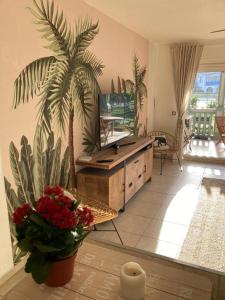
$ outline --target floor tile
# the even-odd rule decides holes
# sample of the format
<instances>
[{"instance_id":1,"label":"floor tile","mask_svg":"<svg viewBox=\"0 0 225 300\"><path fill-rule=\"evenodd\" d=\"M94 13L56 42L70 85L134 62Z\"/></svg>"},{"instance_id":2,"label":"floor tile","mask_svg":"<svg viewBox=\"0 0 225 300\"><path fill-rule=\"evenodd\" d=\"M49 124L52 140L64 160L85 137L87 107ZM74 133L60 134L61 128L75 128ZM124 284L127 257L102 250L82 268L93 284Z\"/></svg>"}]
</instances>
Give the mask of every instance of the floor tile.
<instances>
[{"instance_id":1,"label":"floor tile","mask_svg":"<svg viewBox=\"0 0 225 300\"><path fill-rule=\"evenodd\" d=\"M96 225L97 230L115 230L115 229L111 221L107 222L106 222L99 224Z\"/></svg>"},{"instance_id":2,"label":"floor tile","mask_svg":"<svg viewBox=\"0 0 225 300\"><path fill-rule=\"evenodd\" d=\"M172 243L178 244L182 244L185 239L186 235L188 231L188 227L184 225L177 224L161 220L152 220L148 225L145 231L144 232L143 236L145 236Z\"/></svg>"},{"instance_id":3,"label":"floor tile","mask_svg":"<svg viewBox=\"0 0 225 300\"><path fill-rule=\"evenodd\" d=\"M120 230L119 233L123 242L124 245L132 247L136 247L137 244L141 237L141 235L133 234L134 233L125 232Z\"/></svg>"},{"instance_id":4,"label":"floor tile","mask_svg":"<svg viewBox=\"0 0 225 300\"><path fill-rule=\"evenodd\" d=\"M94 239L98 239L106 241L113 242L119 244L121 244L120 240L116 232L102 231L94 231L89 234L89 238Z\"/></svg>"},{"instance_id":5,"label":"floor tile","mask_svg":"<svg viewBox=\"0 0 225 300\"><path fill-rule=\"evenodd\" d=\"M191 143L192 145L192 151L191 151L188 149L186 149L186 154L190 156L197 156L202 157L202 156L206 157L219 158L225 158L225 145L222 143L217 144L217 141L209 140L207 140L193 139Z\"/></svg>"},{"instance_id":6,"label":"floor tile","mask_svg":"<svg viewBox=\"0 0 225 300\"><path fill-rule=\"evenodd\" d=\"M164 241L159 241L159 240L144 236L142 236L138 243L136 247L143 250L148 251L165 256L173 258L176 258L178 249L179 249L179 246L175 244L166 242Z\"/></svg>"},{"instance_id":7,"label":"floor tile","mask_svg":"<svg viewBox=\"0 0 225 300\"><path fill-rule=\"evenodd\" d=\"M151 220L147 218L139 216L134 216L127 213L128 214L120 214L120 216L119 217L115 219L115 224L118 230L136 234L142 234L147 227L149 223Z\"/></svg>"},{"instance_id":8,"label":"floor tile","mask_svg":"<svg viewBox=\"0 0 225 300\"><path fill-rule=\"evenodd\" d=\"M126 211L130 214L136 216L140 216L145 217L149 219L151 219L155 217L159 209L160 205L160 204L149 202L144 202L140 203L138 197L136 199L136 197L130 201L132 202L127 204Z\"/></svg>"}]
</instances>

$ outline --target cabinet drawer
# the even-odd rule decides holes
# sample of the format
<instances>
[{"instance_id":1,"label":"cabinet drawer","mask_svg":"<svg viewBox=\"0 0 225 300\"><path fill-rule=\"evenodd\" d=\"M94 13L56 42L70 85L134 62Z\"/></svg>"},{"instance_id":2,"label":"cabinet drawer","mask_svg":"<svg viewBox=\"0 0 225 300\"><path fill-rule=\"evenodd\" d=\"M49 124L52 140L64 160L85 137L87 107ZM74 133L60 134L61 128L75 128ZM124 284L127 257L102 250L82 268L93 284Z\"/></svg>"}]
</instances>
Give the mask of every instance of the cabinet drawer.
<instances>
[{"instance_id":1,"label":"cabinet drawer","mask_svg":"<svg viewBox=\"0 0 225 300\"><path fill-rule=\"evenodd\" d=\"M126 187L126 200L125 198L126 202L136 193L136 191L135 180L127 182Z\"/></svg>"},{"instance_id":2,"label":"cabinet drawer","mask_svg":"<svg viewBox=\"0 0 225 300\"><path fill-rule=\"evenodd\" d=\"M145 158L144 153L141 153L129 162L127 164L126 168L127 182L131 181L137 178L137 174L142 173L144 171L145 167Z\"/></svg>"},{"instance_id":3,"label":"cabinet drawer","mask_svg":"<svg viewBox=\"0 0 225 300\"><path fill-rule=\"evenodd\" d=\"M135 188L137 192L142 186L145 182L145 174L143 170L141 171L143 172L139 172L137 175L137 177L135 183Z\"/></svg>"},{"instance_id":4,"label":"cabinet drawer","mask_svg":"<svg viewBox=\"0 0 225 300\"><path fill-rule=\"evenodd\" d=\"M143 185L144 181L145 162L145 158L144 153L140 153L129 162L128 163L126 169L126 202L136 193L139 188Z\"/></svg>"}]
</instances>

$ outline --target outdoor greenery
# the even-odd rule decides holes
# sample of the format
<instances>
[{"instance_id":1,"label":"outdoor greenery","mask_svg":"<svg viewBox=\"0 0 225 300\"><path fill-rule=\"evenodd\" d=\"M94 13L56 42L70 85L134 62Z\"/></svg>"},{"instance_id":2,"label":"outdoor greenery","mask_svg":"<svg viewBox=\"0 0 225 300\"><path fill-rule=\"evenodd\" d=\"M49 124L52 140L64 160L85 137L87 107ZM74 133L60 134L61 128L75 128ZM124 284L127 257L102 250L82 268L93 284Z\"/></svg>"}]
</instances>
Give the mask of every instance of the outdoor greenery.
<instances>
[{"instance_id":1,"label":"outdoor greenery","mask_svg":"<svg viewBox=\"0 0 225 300\"><path fill-rule=\"evenodd\" d=\"M191 99L190 104L191 108L194 108L192 109L196 108L198 100L197 96L192 96Z\"/></svg>"},{"instance_id":2,"label":"outdoor greenery","mask_svg":"<svg viewBox=\"0 0 225 300\"><path fill-rule=\"evenodd\" d=\"M38 122L42 127L46 136L50 133L53 126L57 126L63 134L68 124L69 129L68 140L70 163L70 186L75 187L75 170L73 129L74 115L76 111L80 117L84 117L85 121L91 114L92 110L93 100L100 89L96 78L102 74L103 66L101 60L97 59L94 54L87 49L99 31L99 27L98 22L94 23L89 19L79 20L76 25L76 29L71 29L64 16L63 12L59 12L55 7L54 1L51 2L42 0L38 1L33 0L34 8L29 8L42 35L41 37L47 41L47 48L53 52L52 56L40 58L32 62L22 70L15 82L15 90L13 106L16 109L20 104L25 103L35 96L38 96L39 100Z\"/></svg>"},{"instance_id":3,"label":"outdoor greenery","mask_svg":"<svg viewBox=\"0 0 225 300\"><path fill-rule=\"evenodd\" d=\"M14 209L23 204L28 204L34 207L38 198L43 194L44 187L48 185L59 185L64 188L68 188L69 178L69 153L68 146L63 155L61 153L61 140L59 137L55 143L54 139L54 135L51 131L47 140L44 139L42 126L37 126L36 132L34 137L33 146L33 152L28 140L24 135L21 139L21 146L20 153L12 141L9 147L10 163L16 189L13 189L10 182L5 177L5 188L6 192L11 236L13 252L14 263L17 263L24 254L24 252L19 249L16 242L16 236L15 227L12 221Z\"/></svg>"}]
</instances>

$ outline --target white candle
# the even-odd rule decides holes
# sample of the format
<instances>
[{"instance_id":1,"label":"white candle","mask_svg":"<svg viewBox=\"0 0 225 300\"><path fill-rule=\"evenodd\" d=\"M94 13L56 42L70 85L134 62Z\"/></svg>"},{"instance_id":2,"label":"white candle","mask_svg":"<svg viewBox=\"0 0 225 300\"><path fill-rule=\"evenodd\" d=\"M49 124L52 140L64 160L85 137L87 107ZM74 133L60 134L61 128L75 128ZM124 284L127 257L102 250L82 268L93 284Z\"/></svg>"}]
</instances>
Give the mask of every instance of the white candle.
<instances>
[{"instance_id":1,"label":"white candle","mask_svg":"<svg viewBox=\"0 0 225 300\"><path fill-rule=\"evenodd\" d=\"M145 289L146 275L143 269L142 269L140 265L134 262L129 262L125 264L124 264L121 269L120 279L121 295L127 300L140 300L144 298L145 293Z\"/></svg>"}]
</instances>

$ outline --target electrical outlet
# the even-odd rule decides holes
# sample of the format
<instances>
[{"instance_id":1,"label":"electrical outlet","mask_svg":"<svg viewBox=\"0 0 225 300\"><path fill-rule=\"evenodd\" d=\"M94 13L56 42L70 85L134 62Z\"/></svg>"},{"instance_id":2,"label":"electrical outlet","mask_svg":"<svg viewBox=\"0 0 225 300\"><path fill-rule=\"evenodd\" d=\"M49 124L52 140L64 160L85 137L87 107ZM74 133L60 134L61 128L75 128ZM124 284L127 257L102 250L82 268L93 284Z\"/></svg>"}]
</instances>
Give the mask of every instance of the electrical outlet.
<instances>
[{"instance_id":1,"label":"electrical outlet","mask_svg":"<svg viewBox=\"0 0 225 300\"><path fill-rule=\"evenodd\" d=\"M172 116L176 116L176 111L172 111Z\"/></svg>"}]
</instances>

